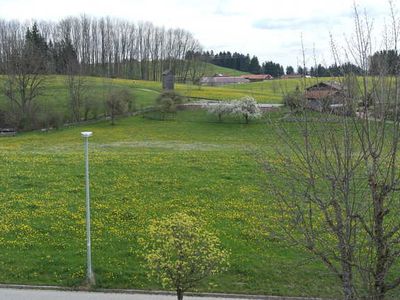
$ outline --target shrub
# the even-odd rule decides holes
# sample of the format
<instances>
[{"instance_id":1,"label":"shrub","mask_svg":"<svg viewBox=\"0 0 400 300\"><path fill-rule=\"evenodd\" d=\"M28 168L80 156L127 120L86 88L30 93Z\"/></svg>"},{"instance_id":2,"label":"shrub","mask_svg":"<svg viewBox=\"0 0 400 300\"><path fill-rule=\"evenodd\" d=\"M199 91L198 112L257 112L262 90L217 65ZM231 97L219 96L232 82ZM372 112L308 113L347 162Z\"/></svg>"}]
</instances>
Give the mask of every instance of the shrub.
<instances>
[{"instance_id":1,"label":"shrub","mask_svg":"<svg viewBox=\"0 0 400 300\"><path fill-rule=\"evenodd\" d=\"M88 95L85 95L83 104L84 116L84 120L86 121L90 118L95 119L98 117L99 111L100 109L102 114L103 112L104 114L104 108L102 104L99 108L99 104L101 103L94 98Z\"/></svg>"},{"instance_id":2,"label":"shrub","mask_svg":"<svg viewBox=\"0 0 400 300\"><path fill-rule=\"evenodd\" d=\"M129 111L130 107L132 107L133 98L131 94L125 89L121 89L123 90L111 90L107 97L106 104L107 111L111 118L111 124L114 125L115 123L115 118L117 115L121 115Z\"/></svg>"},{"instance_id":3,"label":"shrub","mask_svg":"<svg viewBox=\"0 0 400 300\"><path fill-rule=\"evenodd\" d=\"M283 98L284 105L288 107L293 111L301 110L305 108L305 100L304 95L300 90L298 86L297 86L295 90L285 95Z\"/></svg>"},{"instance_id":4,"label":"shrub","mask_svg":"<svg viewBox=\"0 0 400 300\"><path fill-rule=\"evenodd\" d=\"M155 107L156 111L160 113L160 118L164 120L167 114L173 115L176 113L178 105L182 103L183 99L181 95L173 91L168 90L163 92L157 97Z\"/></svg>"}]
</instances>

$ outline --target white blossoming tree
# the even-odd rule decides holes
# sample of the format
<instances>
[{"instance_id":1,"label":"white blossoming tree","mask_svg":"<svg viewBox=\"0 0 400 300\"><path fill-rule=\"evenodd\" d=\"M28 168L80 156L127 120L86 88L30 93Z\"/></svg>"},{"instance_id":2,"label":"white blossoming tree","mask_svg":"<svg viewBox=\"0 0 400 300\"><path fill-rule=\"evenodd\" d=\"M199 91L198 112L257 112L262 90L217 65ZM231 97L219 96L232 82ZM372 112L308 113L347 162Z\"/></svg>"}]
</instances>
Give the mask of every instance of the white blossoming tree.
<instances>
[{"instance_id":1,"label":"white blossoming tree","mask_svg":"<svg viewBox=\"0 0 400 300\"><path fill-rule=\"evenodd\" d=\"M249 96L246 96L238 100L226 101L220 101L217 103L207 103L203 104L203 108L205 108L209 113L217 116L219 121L221 122L224 115L232 115L242 117L245 119L246 125L252 119L257 119L262 116L261 111L259 108L255 99Z\"/></svg>"},{"instance_id":2,"label":"white blossoming tree","mask_svg":"<svg viewBox=\"0 0 400 300\"><path fill-rule=\"evenodd\" d=\"M232 113L233 107L233 106L232 102L222 101L217 102L219 103L207 103L203 105L203 109L204 107L206 109L208 113L215 115L218 117L218 121L221 122L224 115L228 115Z\"/></svg>"},{"instance_id":3,"label":"white blossoming tree","mask_svg":"<svg viewBox=\"0 0 400 300\"><path fill-rule=\"evenodd\" d=\"M255 99L249 96L245 96L239 100L233 101L232 104L232 109L231 113L235 115L239 115L245 119L245 123L248 124L251 118L252 119L257 119L261 117L261 112L259 108Z\"/></svg>"}]
</instances>

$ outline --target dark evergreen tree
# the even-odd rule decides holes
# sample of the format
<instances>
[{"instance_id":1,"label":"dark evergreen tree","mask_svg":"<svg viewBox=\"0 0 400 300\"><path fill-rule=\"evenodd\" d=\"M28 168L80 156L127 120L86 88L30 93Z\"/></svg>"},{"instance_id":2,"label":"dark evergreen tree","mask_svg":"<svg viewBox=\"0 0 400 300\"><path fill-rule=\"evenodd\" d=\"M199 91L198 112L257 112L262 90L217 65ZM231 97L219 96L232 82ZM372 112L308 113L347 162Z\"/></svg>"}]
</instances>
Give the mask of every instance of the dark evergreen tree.
<instances>
[{"instance_id":1,"label":"dark evergreen tree","mask_svg":"<svg viewBox=\"0 0 400 300\"><path fill-rule=\"evenodd\" d=\"M363 70L359 67L351 63L346 63L341 66L343 74L349 74L351 73L355 75L361 75L363 74Z\"/></svg>"},{"instance_id":2,"label":"dark evergreen tree","mask_svg":"<svg viewBox=\"0 0 400 300\"><path fill-rule=\"evenodd\" d=\"M47 72L50 67L49 64L50 60L49 59L49 49L47 44L45 40L42 36L39 31L36 23L33 24L32 30L28 27L26 32L25 39L24 55L28 58L29 64L28 68L32 68L32 73L43 73Z\"/></svg>"},{"instance_id":3,"label":"dark evergreen tree","mask_svg":"<svg viewBox=\"0 0 400 300\"><path fill-rule=\"evenodd\" d=\"M291 66L287 66L286 69L286 75L293 75L294 73L294 68Z\"/></svg>"},{"instance_id":4,"label":"dark evergreen tree","mask_svg":"<svg viewBox=\"0 0 400 300\"><path fill-rule=\"evenodd\" d=\"M258 58L254 55L251 59L249 54L245 55L237 52L232 53L228 51L220 52L214 56L212 50L210 53L210 57L208 61L216 65L224 67L238 70L246 72L250 72L258 75L261 71L261 69ZM207 56L208 51L203 53Z\"/></svg>"},{"instance_id":5,"label":"dark evergreen tree","mask_svg":"<svg viewBox=\"0 0 400 300\"><path fill-rule=\"evenodd\" d=\"M271 61L269 61L262 64L262 71L264 74L268 74L273 76L274 77L279 77L283 75L284 75L284 71L283 66L282 67L279 63L275 63Z\"/></svg>"},{"instance_id":6,"label":"dark evergreen tree","mask_svg":"<svg viewBox=\"0 0 400 300\"><path fill-rule=\"evenodd\" d=\"M372 75L378 75L383 73L390 75L394 75L398 74L400 59L399 53L395 50L385 50L379 51L374 53L370 58L370 62L369 73Z\"/></svg>"},{"instance_id":7,"label":"dark evergreen tree","mask_svg":"<svg viewBox=\"0 0 400 300\"><path fill-rule=\"evenodd\" d=\"M261 70L261 68L257 57L255 56L253 56L250 62L249 68L249 72L255 74L259 74Z\"/></svg>"},{"instance_id":8,"label":"dark evergreen tree","mask_svg":"<svg viewBox=\"0 0 400 300\"><path fill-rule=\"evenodd\" d=\"M304 68L300 66L298 66L297 70L297 74L300 75L305 76L306 74L307 76L309 72L308 71L307 67Z\"/></svg>"},{"instance_id":9,"label":"dark evergreen tree","mask_svg":"<svg viewBox=\"0 0 400 300\"><path fill-rule=\"evenodd\" d=\"M54 65L54 69L55 73L60 74L65 74L76 73L79 68L79 64L76 51L73 46L71 41L69 37L65 37L62 41L54 43L54 46L50 47L52 58Z\"/></svg>"}]
</instances>

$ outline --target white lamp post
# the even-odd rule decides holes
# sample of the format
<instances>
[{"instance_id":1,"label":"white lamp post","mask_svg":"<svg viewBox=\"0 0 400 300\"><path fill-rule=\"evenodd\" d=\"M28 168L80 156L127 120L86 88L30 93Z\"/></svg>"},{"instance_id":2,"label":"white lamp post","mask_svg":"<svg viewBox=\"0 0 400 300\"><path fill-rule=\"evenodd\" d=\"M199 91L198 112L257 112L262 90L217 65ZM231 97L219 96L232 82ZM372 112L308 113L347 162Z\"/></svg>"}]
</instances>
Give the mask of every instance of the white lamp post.
<instances>
[{"instance_id":1,"label":"white lamp post","mask_svg":"<svg viewBox=\"0 0 400 300\"><path fill-rule=\"evenodd\" d=\"M87 249L87 282L89 285L93 285L95 281L94 280L94 275L92 270L91 251L91 240L90 217L90 202L89 179L89 170L88 147L88 139L94 134L91 132L81 132L82 137L84 138L85 148L85 177L86 199L86 227Z\"/></svg>"}]
</instances>

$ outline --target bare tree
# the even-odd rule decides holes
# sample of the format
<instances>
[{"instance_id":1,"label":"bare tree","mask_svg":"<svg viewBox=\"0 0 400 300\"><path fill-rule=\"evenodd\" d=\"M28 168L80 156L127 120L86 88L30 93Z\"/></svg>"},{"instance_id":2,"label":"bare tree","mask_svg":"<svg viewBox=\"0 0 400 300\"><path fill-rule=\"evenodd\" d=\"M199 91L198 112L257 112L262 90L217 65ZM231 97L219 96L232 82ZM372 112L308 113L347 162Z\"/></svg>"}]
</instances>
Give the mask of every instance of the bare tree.
<instances>
[{"instance_id":1,"label":"bare tree","mask_svg":"<svg viewBox=\"0 0 400 300\"><path fill-rule=\"evenodd\" d=\"M377 76L368 75L369 61L372 51L372 27L367 16L361 16L355 5L355 35L348 44L347 50L344 54L345 59L350 59L364 70L364 75L357 80L349 74L341 80L343 88L343 111L338 114L317 113L306 110L297 111L292 117L295 122L277 122L278 131L286 146L278 151L279 160L265 162L265 170L270 176L270 189L279 206L282 227L274 232L303 247L321 260L332 273L336 275L341 285L344 299L384 299L387 293L400 285L400 278L395 271L400 259L400 222L398 218L400 211L400 171L397 159L400 133L399 103L399 76L388 76L387 69L382 68ZM386 33L385 45L397 51L398 27L392 2L390 2L392 27ZM335 57L339 59L338 51L334 47Z\"/></svg>"},{"instance_id":2,"label":"bare tree","mask_svg":"<svg viewBox=\"0 0 400 300\"><path fill-rule=\"evenodd\" d=\"M128 90L124 89L120 89L120 90L113 88L109 91L109 93L106 100L106 105L107 111L111 119L111 125L115 125L115 118L119 115L121 115L129 111L133 104L133 98L131 94Z\"/></svg>"},{"instance_id":3,"label":"bare tree","mask_svg":"<svg viewBox=\"0 0 400 300\"><path fill-rule=\"evenodd\" d=\"M4 92L9 101L10 106L13 113L14 123L19 129L29 129L33 127L34 119L34 114L37 107L35 101L42 91L44 83L44 75L46 72L47 61L45 44L37 29L35 24L31 31L28 29L23 39L23 28L19 26L14 27L15 29L14 36L9 39L9 45L6 54L8 58L4 65L4 69L7 76L5 80Z\"/></svg>"},{"instance_id":4,"label":"bare tree","mask_svg":"<svg viewBox=\"0 0 400 300\"><path fill-rule=\"evenodd\" d=\"M81 111L84 100L85 95L86 83L84 76L82 76L79 64L73 64L68 66L69 71L66 78L66 82L69 94L69 105L70 105L72 121L75 122L79 122L81 118Z\"/></svg>"}]
</instances>

